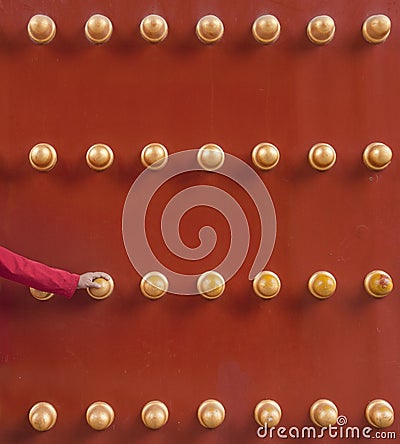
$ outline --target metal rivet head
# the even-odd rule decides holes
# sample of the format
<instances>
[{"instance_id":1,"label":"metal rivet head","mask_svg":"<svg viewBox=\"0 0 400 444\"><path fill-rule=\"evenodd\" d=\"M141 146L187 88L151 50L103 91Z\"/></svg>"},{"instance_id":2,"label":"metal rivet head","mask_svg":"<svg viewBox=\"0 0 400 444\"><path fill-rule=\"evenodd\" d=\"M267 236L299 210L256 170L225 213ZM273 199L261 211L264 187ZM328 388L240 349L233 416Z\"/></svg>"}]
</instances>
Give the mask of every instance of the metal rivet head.
<instances>
[{"instance_id":1,"label":"metal rivet head","mask_svg":"<svg viewBox=\"0 0 400 444\"><path fill-rule=\"evenodd\" d=\"M54 293L50 293L48 292L38 290L33 288L29 288L31 295L36 299L41 301L45 301L48 300L54 296Z\"/></svg>"},{"instance_id":2,"label":"metal rivet head","mask_svg":"<svg viewBox=\"0 0 400 444\"><path fill-rule=\"evenodd\" d=\"M364 287L367 292L372 296L377 298L381 298L387 296L393 289L393 282L391 276L387 273L381 270L374 270L367 274L364 280Z\"/></svg>"},{"instance_id":3,"label":"metal rivet head","mask_svg":"<svg viewBox=\"0 0 400 444\"><path fill-rule=\"evenodd\" d=\"M198 278L197 285L197 289L199 293L204 297L208 299L215 299L219 297L223 294L225 287L225 282L221 274L214 271L209 271L204 273Z\"/></svg>"},{"instance_id":4,"label":"metal rivet head","mask_svg":"<svg viewBox=\"0 0 400 444\"><path fill-rule=\"evenodd\" d=\"M263 170L269 170L275 167L278 163L280 159L280 154L278 148L274 145L270 143L261 143L254 147L252 154L252 160L255 166Z\"/></svg>"},{"instance_id":5,"label":"metal rivet head","mask_svg":"<svg viewBox=\"0 0 400 444\"><path fill-rule=\"evenodd\" d=\"M224 31L224 26L221 20L217 17L213 15L208 15L201 18L198 22L196 26L196 34L199 39L202 43L209 44L214 43L218 41L222 38Z\"/></svg>"},{"instance_id":6,"label":"metal rivet head","mask_svg":"<svg viewBox=\"0 0 400 444\"><path fill-rule=\"evenodd\" d=\"M319 299L326 299L333 295L336 289L336 281L334 276L330 273L326 271L318 271L311 276L308 283L308 288L312 295Z\"/></svg>"},{"instance_id":7,"label":"metal rivet head","mask_svg":"<svg viewBox=\"0 0 400 444\"><path fill-rule=\"evenodd\" d=\"M45 172L49 171L53 169L57 162L57 155L56 151L52 145L45 143L39 143L33 147L30 151L29 156L29 161L32 167L37 170Z\"/></svg>"},{"instance_id":8,"label":"metal rivet head","mask_svg":"<svg viewBox=\"0 0 400 444\"><path fill-rule=\"evenodd\" d=\"M320 45L326 44L330 42L333 38L335 33L335 23L333 19L329 16L325 15L321 15L314 18L308 23L307 29L307 33L308 37L312 43Z\"/></svg>"},{"instance_id":9,"label":"metal rivet head","mask_svg":"<svg viewBox=\"0 0 400 444\"><path fill-rule=\"evenodd\" d=\"M158 170L164 168L167 163L168 159L168 152L165 146L159 143L151 143L144 147L141 153L141 161L144 166L150 169L154 170Z\"/></svg>"},{"instance_id":10,"label":"metal rivet head","mask_svg":"<svg viewBox=\"0 0 400 444\"><path fill-rule=\"evenodd\" d=\"M312 167L317 170L321 171L325 171L333 167L336 161L336 153L333 147L326 143L318 143L311 148L308 155L309 162Z\"/></svg>"},{"instance_id":11,"label":"metal rivet head","mask_svg":"<svg viewBox=\"0 0 400 444\"><path fill-rule=\"evenodd\" d=\"M280 407L278 403L272 400L262 400L256 405L254 412L254 417L256 421L259 425L264 427L267 426L268 428L272 427L276 427L279 423L282 416L282 412Z\"/></svg>"},{"instance_id":12,"label":"metal rivet head","mask_svg":"<svg viewBox=\"0 0 400 444\"><path fill-rule=\"evenodd\" d=\"M164 426L168 422L169 412L167 406L163 402L159 401L151 401L144 406L141 413L141 417L144 424L147 427L154 430L158 429Z\"/></svg>"},{"instance_id":13,"label":"metal rivet head","mask_svg":"<svg viewBox=\"0 0 400 444\"><path fill-rule=\"evenodd\" d=\"M335 425L337 421L338 417L338 410L336 406L332 401L325 399L320 399L313 403L310 409L310 418L314 424L320 427L327 427Z\"/></svg>"},{"instance_id":14,"label":"metal rivet head","mask_svg":"<svg viewBox=\"0 0 400 444\"><path fill-rule=\"evenodd\" d=\"M382 143L376 142L368 145L365 149L363 153L363 160L365 165L371 169L377 171L385 169L391 162L392 158L392 150L386 145Z\"/></svg>"},{"instance_id":15,"label":"metal rivet head","mask_svg":"<svg viewBox=\"0 0 400 444\"><path fill-rule=\"evenodd\" d=\"M362 34L365 40L370 43L376 44L383 43L388 37L390 33L391 29L391 22L390 18L382 14L369 16L364 22L362 28Z\"/></svg>"},{"instance_id":16,"label":"metal rivet head","mask_svg":"<svg viewBox=\"0 0 400 444\"><path fill-rule=\"evenodd\" d=\"M253 289L256 294L260 297L264 299L269 299L275 297L279 292L281 287L281 283L279 277L274 273L270 271L262 271L256 275L253 281Z\"/></svg>"},{"instance_id":17,"label":"metal rivet head","mask_svg":"<svg viewBox=\"0 0 400 444\"><path fill-rule=\"evenodd\" d=\"M86 154L86 161L89 167L94 170L98 171L102 171L110 167L113 163L114 159L114 155L112 149L108 146L104 144L95 144L89 148Z\"/></svg>"},{"instance_id":18,"label":"metal rivet head","mask_svg":"<svg viewBox=\"0 0 400 444\"><path fill-rule=\"evenodd\" d=\"M197 414L199 422L203 427L212 429L217 427L221 425L225 418L225 410L223 405L219 401L212 399L210 399L205 401L199 406Z\"/></svg>"},{"instance_id":19,"label":"metal rivet head","mask_svg":"<svg viewBox=\"0 0 400 444\"><path fill-rule=\"evenodd\" d=\"M88 424L95 430L104 430L108 428L113 422L115 417L114 411L110 405L104 402L99 401L94 403L89 406L86 412L86 419Z\"/></svg>"},{"instance_id":20,"label":"metal rivet head","mask_svg":"<svg viewBox=\"0 0 400 444\"><path fill-rule=\"evenodd\" d=\"M150 299L158 299L164 295L168 290L168 281L166 277L162 274L158 272L149 272L142 278L140 286L142 294Z\"/></svg>"},{"instance_id":21,"label":"metal rivet head","mask_svg":"<svg viewBox=\"0 0 400 444\"><path fill-rule=\"evenodd\" d=\"M47 402L39 402L33 406L30 410L28 417L30 423L35 430L43 432L51 429L55 425L57 418L57 414L56 410L53 405Z\"/></svg>"},{"instance_id":22,"label":"metal rivet head","mask_svg":"<svg viewBox=\"0 0 400 444\"><path fill-rule=\"evenodd\" d=\"M142 37L147 41L153 43L158 43L163 41L167 37L168 33L168 25L165 19L157 14L152 14L147 16L141 21L140 28L140 32Z\"/></svg>"},{"instance_id":23,"label":"metal rivet head","mask_svg":"<svg viewBox=\"0 0 400 444\"><path fill-rule=\"evenodd\" d=\"M94 299L100 300L103 299L108 298L112 293L114 289L114 283L112 279L107 280L103 278L97 278L93 281L99 284L100 284L100 288L87 288L87 291L90 296Z\"/></svg>"},{"instance_id":24,"label":"metal rivet head","mask_svg":"<svg viewBox=\"0 0 400 444\"><path fill-rule=\"evenodd\" d=\"M365 416L370 425L376 428L384 428L388 427L392 425L394 421L394 412L393 408L390 403L381 399L377 399L370 402L367 406L365 412Z\"/></svg>"},{"instance_id":25,"label":"metal rivet head","mask_svg":"<svg viewBox=\"0 0 400 444\"><path fill-rule=\"evenodd\" d=\"M210 143L201 147L198 152L197 159L200 166L204 169L208 171L213 171L217 170L222 167L225 159L225 154L221 147L215 144Z\"/></svg>"},{"instance_id":26,"label":"metal rivet head","mask_svg":"<svg viewBox=\"0 0 400 444\"><path fill-rule=\"evenodd\" d=\"M278 20L275 16L271 15L264 15L257 18L254 22L252 28L252 33L255 39L258 43L265 44L270 44L275 42L280 36L281 26Z\"/></svg>"},{"instance_id":27,"label":"metal rivet head","mask_svg":"<svg viewBox=\"0 0 400 444\"><path fill-rule=\"evenodd\" d=\"M30 39L34 42L39 44L43 44L50 43L54 38L56 34L56 26L54 21L48 16L40 14L32 16L29 22L27 28Z\"/></svg>"},{"instance_id":28,"label":"metal rivet head","mask_svg":"<svg viewBox=\"0 0 400 444\"><path fill-rule=\"evenodd\" d=\"M92 43L98 44L105 43L110 40L113 30L113 26L111 21L108 17L99 14L95 14L88 19L85 26L85 34L87 39Z\"/></svg>"}]
</instances>

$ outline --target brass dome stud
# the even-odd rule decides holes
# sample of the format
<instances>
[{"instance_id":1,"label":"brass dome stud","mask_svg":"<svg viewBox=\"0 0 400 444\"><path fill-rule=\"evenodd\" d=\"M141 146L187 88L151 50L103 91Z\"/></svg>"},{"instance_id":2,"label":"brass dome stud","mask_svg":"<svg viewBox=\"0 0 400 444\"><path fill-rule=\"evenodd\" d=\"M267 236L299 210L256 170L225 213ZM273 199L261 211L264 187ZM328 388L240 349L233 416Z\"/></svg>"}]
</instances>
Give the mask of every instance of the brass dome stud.
<instances>
[{"instance_id":1,"label":"brass dome stud","mask_svg":"<svg viewBox=\"0 0 400 444\"><path fill-rule=\"evenodd\" d=\"M278 163L280 159L280 154L278 148L274 145L270 143L261 143L253 148L252 155L252 160L254 165L258 168L262 170L270 170L275 167Z\"/></svg>"},{"instance_id":2,"label":"brass dome stud","mask_svg":"<svg viewBox=\"0 0 400 444\"><path fill-rule=\"evenodd\" d=\"M86 162L90 168L96 171L101 171L105 170L110 167L113 163L114 159L114 155L112 149L108 145L102 144L95 144L89 148L86 154Z\"/></svg>"},{"instance_id":3,"label":"brass dome stud","mask_svg":"<svg viewBox=\"0 0 400 444\"><path fill-rule=\"evenodd\" d=\"M319 171L324 171L328 170L333 167L336 161L336 153L333 147L326 143L318 143L313 146L310 150L308 156L309 162L311 166L315 169Z\"/></svg>"},{"instance_id":4,"label":"brass dome stud","mask_svg":"<svg viewBox=\"0 0 400 444\"><path fill-rule=\"evenodd\" d=\"M155 401L151 401L146 404L143 408L141 413L141 417L143 422L145 426L151 429L155 430L159 429L164 426L167 422L169 417L169 412L167 406L162 402L157 400Z\"/></svg>"},{"instance_id":5,"label":"brass dome stud","mask_svg":"<svg viewBox=\"0 0 400 444\"><path fill-rule=\"evenodd\" d=\"M158 299L162 297L168 290L168 281L166 277L162 273L156 272L148 272L142 279L140 284L140 288L143 295L150 299Z\"/></svg>"},{"instance_id":6,"label":"brass dome stud","mask_svg":"<svg viewBox=\"0 0 400 444\"><path fill-rule=\"evenodd\" d=\"M99 277L101 278L97 278L93 281L101 285L101 287L99 288L87 288L87 291L90 296L94 299L100 300L108 298L112 293L114 289L114 283L112 279L107 280L103 278Z\"/></svg>"},{"instance_id":7,"label":"brass dome stud","mask_svg":"<svg viewBox=\"0 0 400 444\"><path fill-rule=\"evenodd\" d=\"M221 147L215 144L210 143L202 146L199 150L197 156L197 160L200 167L207 171L215 171L219 169L223 166L225 158L225 154Z\"/></svg>"},{"instance_id":8,"label":"brass dome stud","mask_svg":"<svg viewBox=\"0 0 400 444\"><path fill-rule=\"evenodd\" d=\"M159 143L151 143L144 147L141 153L141 161L144 167L148 168L152 170L159 170L165 167L167 163L168 159L168 152L165 146Z\"/></svg>"},{"instance_id":9,"label":"brass dome stud","mask_svg":"<svg viewBox=\"0 0 400 444\"><path fill-rule=\"evenodd\" d=\"M209 44L215 43L222 39L224 31L224 26L221 20L217 17L213 15L208 15L201 18L198 22L196 26L196 34L199 39L202 43Z\"/></svg>"},{"instance_id":10,"label":"brass dome stud","mask_svg":"<svg viewBox=\"0 0 400 444\"><path fill-rule=\"evenodd\" d=\"M212 399L210 399L205 401L199 406L197 414L199 422L203 427L207 428L212 429L216 428L222 424L225 418L225 410L223 405L219 401Z\"/></svg>"},{"instance_id":11,"label":"brass dome stud","mask_svg":"<svg viewBox=\"0 0 400 444\"><path fill-rule=\"evenodd\" d=\"M310 418L314 424L320 427L327 427L335 425L337 421L338 417L338 410L336 406L332 401L325 399L320 399L313 403L310 409Z\"/></svg>"},{"instance_id":12,"label":"brass dome stud","mask_svg":"<svg viewBox=\"0 0 400 444\"><path fill-rule=\"evenodd\" d=\"M364 38L368 43L377 44L385 42L389 35L391 31L391 22L390 18L382 14L377 15L373 15L367 18L364 22L362 28L362 34Z\"/></svg>"},{"instance_id":13,"label":"brass dome stud","mask_svg":"<svg viewBox=\"0 0 400 444\"><path fill-rule=\"evenodd\" d=\"M390 275L384 271L380 270L374 270L367 274L364 280L364 287L368 294L376 298L382 298L388 295L393 289L393 283L392 279Z\"/></svg>"},{"instance_id":14,"label":"brass dome stud","mask_svg":"<svg viewBox=\"0 0 400 444\"><path fill-rule=\"evenodd\" d=\"M113 422L115 417L114 411L110 405L105 402L97 401L99 402L95 402L89 406L86 412L86 420L90 427L94 429L99 431L107 429Z\"/></svg>"},{"instance_id":15,"label":"brass dome stud","mask_svg":"<svg viewBox=\"0 0 400 444\"><path fill-rule=\"evenodd\" d=\"M253 281L253 289L256 294L260 297L264 299L269 299L275 297L279 292L281 288L281 283L279 277L274 273L270 271L262 271L256 275Z\"/></svg>"},{"instance_id":16,"label":"brass dome stud","mask_svg":"<svg viewBox=\"0 0 400 444\"><path fill-rule=\"evenodd\" d=\"M197 283L197 289L200 294L207 299L214 299L219 298L223 294L225 287L225 283L224 279L220 273L213 271L208 271L199 276Z\"/></svg>"},{"instance_id":17,"label":"brass dome stud","mask_svg":"<svg viewBox=\"0 0 400 444\"><path fill-rule=\"evenodd\" d=\"M312 295L319 299L326 299L333 295L336 289L336 280L334 276L330 273L326 271L318 271L311 276L308 283L308 289Z\"/></svg>"},{"instance_id":18,"label":"brass dome stud","mask_svg":"<svg viewBox=\"0 0 400 444\"><path fill-rule=\"evenodd\" d=\"M252 32L253 36L258 43L265 44L269 44L273 43L278 39L280 35L281 27L279 20L275 16L271 15L262 15L255 20L252 27Z\"/></svg>"},{"instance_id":19,"label":"brass dome stud","mask_svg":"<svg viewBox=\"0 0 400 444\"><path fill-rule=\"evenodd\" d=\"M29 412L28 418L30 423L35 430L42 432L50 430L55 424L57 419L57 414L56 410L53 405L47 402L39 402L32 407Z\"/></svg>"},{"instance_id":20,"label":"brass dome stud","mask_svg":"<svg viewBox=\"0 0 400 444\"><path fill-rule=\"evenodd\" d=\"M333 39L335 32L335 23L333 19L329 16L325 15L321 15L313 18L308 24L307 29L307 34L310 41L315 44L319 45L323 45L329 43Z\"/></svg>"},{"instance_id":21,"label":"brass dome stud","mask_svg":"<svg viewBox=\"0 0 400 444\"><path fill-rule=\"evenodd\" d=\"M369 168L373 170L378 171L382 170L389 166L391 162L392 158L392 151L386 144L375 142L368 145L365 149L363 153L363 161L365 165Z\"/></svg>"},{"instance_id":22,"label":"brass dome stud","mask_svg":"<svg viewBox=\"0 0 400 444\"><path fill-rule=\"evenodd\" d=\"M45 143L39 143L33 147L30 151L29 156L29 161L32 167L38 171L47 172L53 169L57 162L57 155L56 151L52 145Z\"/></svg>"},{"instance_id":23,"label":"brass dome stud","mask_svg":"<svg viewBox=\"0 0 400 444\"><path fill-rule=\"evenodd\" d=\"M390 403L381 399L377 399L370 402L367 406L365 412L365 416L369 424L376 428L384 428L389 427L393 424L394 420L394 412L393 408Z\"/></svg>"},{"instance_id":24,"label":"brass dome stud","mask_svg":"<svg viewBox=\"0 0 400 444\"><path fill-rule=\"evenodd\" d=\"M279 423L283 414L279 405L276 401L268 399L269 400L263 400L259 402L255 408L254 413L254 417L256 422L261 426L267 426L268 428L272 427L276 427Z\"/></svg>"},{"instance_id":25,"label":"brass dome stud","mask_svg":"<svg viewBox=\"0 0 400 444\"><path fill-rule=\"evenodd\" d=\"M33 288L29 288L31 295L36 299L41 301L45 301L48 300L54 296L54 293L47 292L38 290Z\"/></svg>"},{"instance_id":26,"label":"brass dome stud","mask_svg":"<svg viewBox=\"0 0 400 444\"><path fill-rule=\"evenodd\" d=\"M56 27L55 23L51 17L42 14L38 14L31 17L27 26L28 34L30 38L34 43L41 44L46 44L51 42L54 38L56 34Z\"/></svg>"},{"instance_id":27,"label":"brass dome stud","mask_svg":"<svg viewBox=\"0 0 400 444\"><path fill-rule=\"evenodd\" d=\"M157 14L152 14L147 16L141 21L140 26L140 31L142 38L151 43L159 43L163 41L167 37L168 33L168 25L165 19Z\"/></svg>"},{"instance_id":28,"label":"brass dome stud","mask_svg":"<svg viewBox=\"0 0 400 444\"><path fill-rule=\"evenodd\" d=\"M107 17L103 15L99 14L95 14L88 19L85 25L85 33L86 37L91 43L100 44L108 42L110 40L113 30L113 26L111 20Z\"/></svg>"}]
</instances>

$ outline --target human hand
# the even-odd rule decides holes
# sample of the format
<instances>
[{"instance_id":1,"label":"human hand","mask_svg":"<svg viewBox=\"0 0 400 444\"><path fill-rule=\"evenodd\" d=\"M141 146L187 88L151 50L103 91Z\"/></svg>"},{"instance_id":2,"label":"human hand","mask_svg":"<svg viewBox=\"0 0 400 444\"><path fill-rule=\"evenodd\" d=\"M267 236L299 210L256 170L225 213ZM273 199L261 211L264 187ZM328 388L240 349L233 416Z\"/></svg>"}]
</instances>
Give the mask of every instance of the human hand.
<instances>
[{"instance_id":1,"label":"human hand","mask_svg":"<svg viewBox=\"0 0 400 444\"><path fill-rule=\"evenodd\" d=\"M101 272L88 272L81 275L80 275L78 284L77 288L79 289L90 288L101 288L101 285L93 281L97 278L103 278L106 280L110 280L111 278L107 273Z\"/></svg>"}]
</instances>

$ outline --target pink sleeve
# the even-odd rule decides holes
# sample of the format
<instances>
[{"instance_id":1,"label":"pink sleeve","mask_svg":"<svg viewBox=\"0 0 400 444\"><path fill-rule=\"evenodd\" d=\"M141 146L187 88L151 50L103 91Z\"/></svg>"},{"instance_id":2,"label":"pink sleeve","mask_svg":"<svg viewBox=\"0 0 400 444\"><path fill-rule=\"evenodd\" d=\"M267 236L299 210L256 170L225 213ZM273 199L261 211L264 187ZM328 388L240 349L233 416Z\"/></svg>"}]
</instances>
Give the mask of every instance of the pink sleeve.
<instances>
[{"instance_id":1,"label":"pink sleeve","mask_svg":"<svg viewBox=\"0 0 400 444\"><path fill-rule=\"evenodd\" d=\"M79 279L79 275L62 270L54 268L26 258L0 246L0 277L12 280L21 284L43 291L49 292L69 298L72 297L77 287Z\"/></svg>"}]
</instances>

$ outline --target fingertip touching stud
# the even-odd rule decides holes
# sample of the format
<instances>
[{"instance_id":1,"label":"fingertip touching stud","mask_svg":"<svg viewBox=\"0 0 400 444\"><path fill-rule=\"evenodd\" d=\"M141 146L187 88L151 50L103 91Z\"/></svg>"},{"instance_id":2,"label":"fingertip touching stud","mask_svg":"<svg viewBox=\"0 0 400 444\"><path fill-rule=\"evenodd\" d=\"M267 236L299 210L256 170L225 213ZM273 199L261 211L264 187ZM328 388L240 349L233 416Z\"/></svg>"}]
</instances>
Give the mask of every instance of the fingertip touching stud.
<instances>
[{"instance_id":1,"label":"fingertip touching stud","mask_svg":"<svg viewBox=\"0 0 400 444\"><path fill-rule=\"evenodd\" d=\"M166 277L162 273L156 272L149 272L142 278L140 286L143 295L150 299L158 299L162 297L168 290L168 281Z\"/></svg>"},{"instance_id":2,"label":"fingertip touching stud","mask_svg":"<svg viewBox=\"0 0 400 444\"><path fill-rule=\"evenodd\" d=\"M221 296L225 289L225 283L224 279L221 274L215 271L208 271L199 276L197 283L197 289L199 293L204 297L208 299L215 299Z\"/></svg>"},{"instance_id":3,"label":"fingertip touching stud","mask_svg":"<svg viewBox=\"0 0 400 444\"><path fill-rule=\"evenodd\" d=\"M215 43L222 39L224 31L224 26L221 20L217 17L213 15L208 15L201 18L198 22L196 26L196 34L199 39L202 43L209 44Z\"/></svg>"},{"instance_id":4,"label":"fingertip touching stud","mask_svg":"<svg viewBox=\"0 0 400 444\"><path fill-rule=\"evenodd\" d=\"M275 167L278 163L280 159L280 154L278 148L274 145L270 143L261 143L253 148L252 155L252 160L254 165L258 168L262 170L270 170Z\"/></svg>"},{"instance_id":5,"label":"fingertip touching stud","mask_svg":"<svg viewBox=\"0 0 400 444\"><path fill-rule=\"evenodd\" d=\"M326 299L333 295L336 289L336 281L334 276L330 273L326 271L318 271L311 276L308 283L308 288L311 294L319 299Z\"/></svg>"},{"instance_id":6,"label":"fingertip touching stud","mask_svg":"<svg viewBox=\"0 0 400 444\"><path fill-rule=\"evenodd\" d=\"M325 15L321 15L314 18L308 23L307 30L307 34L310 41L315 44L319 45L323 45L329 43L333 39L335 32L335 23L333 19L329 16Z\"/></svg>"},{"instance_id":7,"label":"fingertip touching stud","mask_svg":"<svg viewBox=\"0 0 400 444\"><path fill-rule=\"evenodd\" d=\"M210 143L201 147L198 152L197 156L197 160L200 167L207 171L215 171L219 169L223 166L225 159L225 154L221 147L215 144Z\"/></svg>"},{"instance_id":8,"label":"fingertip touching stud","mask_svg":"<svg viewBox=\"0 0 400 444\"><path fill-rule=\"evenodd\" d=\"M253 289L256 294L260 297L264 299L269 299L275 297L279 292L281 288L281 283L279 277L274 273L270 271L262 271L256 275L253 281Z\"/></svg>"},{"instance_id":9,"label":"fingertip touching stud","mask_svg":"<svg viewBox=\"0 0 400 444\"><path fill-rule=\"evenodd\" d=\"M109 41L112 35L113 30L113 26L111 20L107 17L103 15L99 14L95 14L88 19L85 25L85 33L86 37L91 43L100 44L105 43Z\"/></svg>"},{"instance_id":10,"label":"fingertip touching stud","mask_svg":"<svg viewBox=\"0 0 400 444\"><path fill-rule=\"evenodd\" d=\"M320 399L313 403L310 409L310 418L314 424L320 427L327 427L335 425L337 421L338 417L338 410L336 406L332 401L325 399Z\"/></svg>"},{"instance_id":11,"label":"fingertip touching stud","mask_svg":"<svg viewBox=\"0 0 400 444\"><path fill-rule=\"evenodd\" d=\"M369 424L376 428L383 428L390 427L394 422L394 410L390 403L382 399L375 399L368 404L365 411L365 416Z\"/></svg>"},{"instance_id":12,"label":"fingertip touching stud","mask_svg":"<svg viewBox=\"0 0 400 444\"><path fill-rule=\"evenodd\" d=\"M257 18L254 22L252 28L252 32L253 36L258 43L265 44L269 44L273 43L278 39L280 35L281 27L279 20L275 16L271 15L264 15Z\"/></svg>"},{"instance_id":13,"label":"fingertip touching stud","mask_svg":"<svg viewBox=\"0 0 400 444\"><path fill-rule=\"evenodd\" d=\"M393 283L392 279L390 275L384 271L380 270L374 270L367 274L364 280L364 287L368 294L376 298L382 298L390 294L393 289Z\"/></svg>"},{"instance_id":14,"label":"fingertip touching stud","mask_svg":"<svg viewBox=\"0 0 400 444\"><path fill-rule=\"evenodd\" d=\"M100 285L100 288L90 287L92 288L87 288L87 291L90 296L94 299L100 300L103 299L108 298L112 293L114 289L114 282L112 278L108 280L105 279L101 277L94 279L94 282Z\"/></svg>"},{"instance_id":15,"label":"fingertip touching stud","mask_svg":"<svg viewBox=\"0 0 400 444\"><path fill-rule=\"evenodd\" d=\"M142 38L151 43L159 43L163 41L167 37L168 33L168 25L165 19L157 14L152 14L147 16L141 21L140 26L140 31Z\"/></svg>"},{"instance_id":16,"label":"fingertip touching stud","mask_svg":"<svg viewBox=\"0 0 400 444\"><path fill-rule=\"evenodd\" d=\"M255 408L254 413L254 417L256 422L261 426L269 428L272 427L276 427L279 423L281 419L282 415L281 407L279 405L276 401L268 399L269 400L263 400L259 402Z\"/></svg>"},{"instance_id":17,"label":"fingertip touching stud","mask_svg":"<svg viewBox=\"0 0 400 444\"><path fill-rule=\"evenodd\" d=\"M27 28L29 37L34 43L41 44L46 44L51 42L54 38L56 34L56 27L55 23L52 18L46 15L41 14L37 14L32 17L29 21Z\"/></svg>"},{"instance_id":18,"label":"fingertip touching stud","mask_svg":"<svg viewBox=\"0 0 400 444\"><path fill-rule=\"evenodd\" d=\"M199 406L197 414L199 422L202 426L206 428L213 429L221 425L225 418L225 410L223 405L219 401L212 399L210 399L205 401Z\"/></svg>"},{"instance_id":19,"label":"fingertip touching stud","mask_svg":"<svg viewBox=\"0 0 400 444\"><path fill-rule=\"evenodd\" d=\"M41 432L50 430L55 424L57 419L57 412L53 405L47 402L39 402L32 407L29 412L28 418L30 423L34 429Z\"/></svg>"},{"instance_id":20,"label":"fingertip touching stud","mask_svg":"<svg viewBox=\"0 0 400 444\"><path fill-rule=\"evenodd\" d=\"M113 408L105 402L99 401L95 402L89 406L86 412L86 420L90 427L94 429L99 431L107 429L113 423L115 416Z\"/></svg>"},{"instance_id":21,"label":"fingertip touching stud","mask_svg":"<svg viewBox=\"0 0 400 444\"><path fill-rule=\"evenodd\" d=\"M168 152L165 146L159 143L151 143L144 147L141 153L141 161L144 166L152 170L158 170L164 168L167 163L168 159Z\"/></svg>"},{"instance_id":22,"label":"fingertip touching stud","mask_svg":"<svg viewBox=\"0 0 400 444\"><path fill-rule=\"evenodd\" d=\"M95 144L89 148L86 154L86 162L90 168L96 171L101 171L105 170L110 167L113 163L114 159L114 154L112 150L108 145L102 144Z\"/></svg>"},{"instance_id":23,"label":"fingertip touching stud","mask_svg":"<svg viewBox=\"0 0 400 444\"><path fill-rule=\"evenodd\" d=\"M310 150L308 156L309 162L311 166L315 169L319 171L324 171L328 170L333 167L336 161L336 153L333 147L326 143L318 143L313 146Z\"/></svg>"},{"instance_id":24,"label":"fingertip touching stud","mask_svg":"<svg viewBox=\"0 0 400 444\"><path fill-rule=\"evenodd\" d=\"M389 36L391 29L391 22L390 18L382 14L369 16L364 22L362 28L362 34L364 38L368 43L377 44L385 42Z\"/></svg>"},{"instance_id":25,"label":"fingertip touching stud","mask_svg":"<svg viewBox=\"0 0 400 444\"><path fill-rule=\"evenodd\" d=\"M57 155L56 151L52 145L45 143L39 143L33 147L30 151L29 156L29 161L32 167L38 171L47 172L53 169L57 162Z\"/></svg>"},{"instance_id":26,"label":"fingertip touching stud","mask_svg":"<svg viewBox=\"0 0 400 444\"><path fill-rule=\"evenodd\" d=\"M389 166L391 162L392 158L392 150L386 145L382 143L376 142L368 145L365 149L363 153L363 161L365 165L369 168L373 170L378 171L382 170Z\"/></svg>"},{"instance_id":27,"label":"fingertip touching stud","mask_svg":"<svg viewBox=\"0 0 400 444\"><path fill-rule=\"evenodd\" d=\"M144 406L141 413L142 422L143 422L145 426L153 430L157 430L164 426L167 422L169 417L169 412L167 406L163 402L159 401L151 401Z\"/></svg>"}]
</instances>

